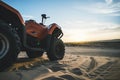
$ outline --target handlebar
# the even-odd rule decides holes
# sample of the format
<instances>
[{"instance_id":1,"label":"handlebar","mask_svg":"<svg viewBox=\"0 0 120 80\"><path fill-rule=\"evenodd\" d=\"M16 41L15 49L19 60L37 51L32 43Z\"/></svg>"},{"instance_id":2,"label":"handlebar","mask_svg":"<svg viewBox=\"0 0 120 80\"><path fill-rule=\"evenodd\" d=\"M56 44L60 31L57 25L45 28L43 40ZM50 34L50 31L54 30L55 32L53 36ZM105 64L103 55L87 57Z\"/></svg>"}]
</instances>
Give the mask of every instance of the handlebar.
<instances>
[{"instance_id":1,"label":"handlebar","mask_svg":"<svg viewBox=\"0 0 120 80\"><path fill-rule=\"evenodd\" d=\"M44 19L50 18L51 17L47 17L46 14L42 14L41 17L42 15L42 25L44 23Z\"/></svg>"}]
</instances>

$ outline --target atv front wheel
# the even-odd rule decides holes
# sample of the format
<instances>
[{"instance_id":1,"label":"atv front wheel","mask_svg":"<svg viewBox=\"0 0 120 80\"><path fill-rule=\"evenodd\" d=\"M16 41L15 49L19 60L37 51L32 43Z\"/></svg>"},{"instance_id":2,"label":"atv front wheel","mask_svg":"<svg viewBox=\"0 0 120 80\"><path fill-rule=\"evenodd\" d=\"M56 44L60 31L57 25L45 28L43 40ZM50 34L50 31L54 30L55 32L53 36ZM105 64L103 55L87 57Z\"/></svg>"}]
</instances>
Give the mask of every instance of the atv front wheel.
<instances>
[{"instance_id":1,"label":"atv front wheel","mask_svg":"<svg viewBox=\"0 0 120 80\"><path fill-rule=\"evenodd\" d=\"M40 57L43 55L44 51L38 51L27 49L26 52L29 58L33 58ZM37 42L37 39L29 35L27 35L27 44L32 47L38 47L36 48L40 47L37 45L38 40Z\"/></svg>"},{"instance_id":2,"label":"atv front wheel","mask_svg":"<svg viewBox=\"0 0 120 80\"><path fill-rule=\"evenodd\" d=\"M26 51L29 58L33 58L40 57L42 56L44 52L42 51L38 51L28 50Z\"/></svg>"},{"instance_id":3,"label":"atv front wheel","mask_svg":"<svg viewBox=\"0 0 120 80\"><path fill-rule=\"evenodd\" d=\"M17 56L20 51L20 40L18 36L15 31L12 30L9 26L10 25L5 24L5 23L0 21L0 71L2 71L8 67L14 62L15 62L15 61L17 58Z\"/></svg>"},{"instance_id":4,"label":"atv front wheel","mask_svg":"<svg viewBox=\"0 0 120 80\"><path fill-rule=\"evenodd\" d=\"M51 60L52 61L59 60L63 59L65 52L65 47L63 41L59 39L55 38L52 38L54 39L50 41L52 41L50 47L50 49L47 53L47 55L50 61Z\"/></svg>"}]
</instances>

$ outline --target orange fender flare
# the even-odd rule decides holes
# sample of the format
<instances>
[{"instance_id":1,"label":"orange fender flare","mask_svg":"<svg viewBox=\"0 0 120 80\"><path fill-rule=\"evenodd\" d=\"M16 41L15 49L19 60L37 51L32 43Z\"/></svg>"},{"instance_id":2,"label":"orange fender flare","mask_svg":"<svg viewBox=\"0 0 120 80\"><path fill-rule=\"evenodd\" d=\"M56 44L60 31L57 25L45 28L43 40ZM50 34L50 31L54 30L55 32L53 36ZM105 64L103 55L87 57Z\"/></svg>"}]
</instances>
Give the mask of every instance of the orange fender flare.
<instances>
[{"instance_id":1,"label":"orange fender flare","mask_svg":"<svg viewBox=\"0 0 120 80\"><path fill-rule=\"evenodd\" d=\"M59 29L61 29L60 26L59 26L55 23L54 23L50 25L50 29L48 30L48 34L52 34L54 31L54 30L58 28Z\"/></svg>"}]
</instances>

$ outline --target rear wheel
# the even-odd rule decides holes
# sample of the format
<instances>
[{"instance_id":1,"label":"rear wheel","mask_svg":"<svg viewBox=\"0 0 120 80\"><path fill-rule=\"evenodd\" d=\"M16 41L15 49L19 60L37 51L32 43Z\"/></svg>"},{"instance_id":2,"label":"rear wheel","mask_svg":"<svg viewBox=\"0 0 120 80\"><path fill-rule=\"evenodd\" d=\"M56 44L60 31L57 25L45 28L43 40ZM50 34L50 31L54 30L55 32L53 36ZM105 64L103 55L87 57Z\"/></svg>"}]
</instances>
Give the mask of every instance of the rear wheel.
<instances>
[{"instance_id":1,"label":"rear wheel","mask_svg":"<svg viewBox=\"0 0 120 80\"><path fill-rule=\"evenodd\" d=\"M59 39L55 38L54 38L50 41L52 41L51 44L49 52L47 52L47 55L50 61L51 60L52 61L59 60L63 59L65 51L65 47L63 41Z\"/></svg>"},{"instance_id":2,"label":"rear wheel","mask_svg":"<svg viewBox=\"0 0 120 80\"><path fill-rule=\"evenodd\" d=\"M10 66L14 61L15 63L16 58L17 60L17 55L20 51L20 41L18 36L15 31L10 28L9 26L4 23L0 21L0 71L1 71L5 69Z\"/></svg>"}]
</instances>

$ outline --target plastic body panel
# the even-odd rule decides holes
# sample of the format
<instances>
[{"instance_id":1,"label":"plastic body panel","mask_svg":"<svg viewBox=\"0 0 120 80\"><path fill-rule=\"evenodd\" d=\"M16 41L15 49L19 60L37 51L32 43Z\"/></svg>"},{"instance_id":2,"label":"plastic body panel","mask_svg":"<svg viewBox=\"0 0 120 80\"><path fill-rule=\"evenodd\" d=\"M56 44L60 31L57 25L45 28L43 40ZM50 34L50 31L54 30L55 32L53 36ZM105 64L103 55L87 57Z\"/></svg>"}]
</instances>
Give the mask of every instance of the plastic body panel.
<instances>
[{"instance_id":1,"label":"plastic body panel","mask_svg":"<svg viewBox=\"0 0 120 80\"><path fill-rule=\"evenodd\" d=\"M59 26L55 23L54 23L50 25L49 29L48 34L52 34L53 33L55 29L60 29L61 31L61 27Z\"/></svg>"},{"instance_id":2,"label":"plastic body panel","mask_svg":"<svg viewBox=\"0 0 120 80\"><path fill-rule=\"evenodd\" d=\"M32 20L28 20L30 21L26 21L25 24L27 34L28 34L41 40L45 38L47 36L48 32L47 26L46 28L44 25L39 24Z\"/></svg>"}]
</instances>

